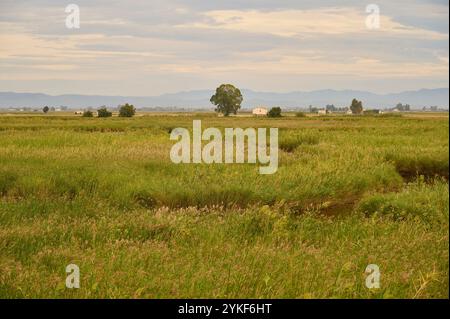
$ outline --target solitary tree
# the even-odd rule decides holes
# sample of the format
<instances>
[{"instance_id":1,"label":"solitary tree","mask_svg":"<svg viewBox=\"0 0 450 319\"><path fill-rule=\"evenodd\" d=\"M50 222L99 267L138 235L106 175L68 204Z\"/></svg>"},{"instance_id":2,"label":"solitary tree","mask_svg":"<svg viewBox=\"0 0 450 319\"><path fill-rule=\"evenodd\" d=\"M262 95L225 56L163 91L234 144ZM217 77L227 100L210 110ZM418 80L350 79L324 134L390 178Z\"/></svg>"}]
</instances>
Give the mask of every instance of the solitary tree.
<instances>
[{"instance_id":1,"label":"solitary tree","mask_svg":"<svg viewBox=\"0 0 450 319\"><path fill-rule=\"evenodd\" d=\"M119 107L119 116L122 117L133 117L135 114L135 107L132 105L127 103Z\"/></svg>"},{"instance_id":2,"label":"solitary tree","mask_svg":"<svg viewBox=\"0 0 450 319\"><path fill-rule=\"evenodd\" d=\"M216 89L216 93L211 97L210 102L216 106L215 111L224 114L224 116L229 116L231 113L236 114L239 109L241 108L241 104L243 100L243 97L239 89L230 84L223 84Z\"/></svg>"},{"instance_id":3,"label":"solitary tree","mask_svg":"<svg viewBox=\"0 0 450 319\"><path fill-rule=\"evenodd\" d=\"M272 108L271 108L267 115L269 117L281 117L281 108L279 107L274 107Z\"/></svg>"},{"instance_id":4,"label":"solitary tree","mask_svg":"<svg viewBox=\"0 0 450 319\"><path fill-rule=\"evenodd\" d=\"M363 111L363 107L362 102L357 100L358 99L353 99L351 104L350 109L351 110L353 114L361 114Z\"/></svg>"},{"instance_id":5,"label":"solitary tree","mask_svg":"<svg viewBox=\"0 0 450 319\"><path fill-rule=\"evenodd\" d=\"M84 111L82 117L93 117L93 112L89 110L85 110L87 111Z\"/></svg>"},{"instance_id":6,"label":"solitary tree","mask_svg":"<svg viewBox=\"0 0 450 319\"><path fill-rule=\"evenodd\" d=\"M110 117L112 116L112 112L108 111L106 107L104 107L106 106L102 107L97 111L98 117Z\"/></svg>"},{"instance_id":7,"label":"solitary tree","mask_svg":"<svg viewBox=\"0 0 450 319\"><path fill-rule=\"evenodd\" d=\"M47 106L46 105L43 109L44 114L45 113L48 113L49 111L49 107Z\"/></svg>"}]
</instances>

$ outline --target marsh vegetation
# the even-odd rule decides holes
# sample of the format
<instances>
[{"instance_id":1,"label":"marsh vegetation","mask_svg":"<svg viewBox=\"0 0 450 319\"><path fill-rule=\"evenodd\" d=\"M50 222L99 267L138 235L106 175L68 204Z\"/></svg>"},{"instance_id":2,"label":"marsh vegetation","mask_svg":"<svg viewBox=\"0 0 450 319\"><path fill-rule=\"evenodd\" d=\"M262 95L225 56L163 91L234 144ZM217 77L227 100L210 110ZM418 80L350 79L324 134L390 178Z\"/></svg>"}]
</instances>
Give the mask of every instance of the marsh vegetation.
<instances>
[{"instance_id":1,"label":"marsh vegetation","mask_svg":"<svg viewBox=\"0 0 450 319\"><path fill-rule=\"evenodd\" d=\"M448 186L449 122L447 113L431 117L416 115L399 117L291 116L280 118L218 117L208 114L172 114L127 117L94 118L67 116L0 116L0 298L16 297L199 298L215 297L266 298L394 298L448 298L449 218ZM280 131L280 161L277 174L267 176L259 174L257 164L199 164L177 165L170 162L169 153L173 143L169 138L172 129L178 127L191 128L193 119L200 119L207 127L278 127ZM81 271L81 289L71 290L65 288L65 266L71 263L79 264ZM365 267L369 264L379 264L382 276L380 289L370 290L365 287Z\"/></svg>"}]
</instances>

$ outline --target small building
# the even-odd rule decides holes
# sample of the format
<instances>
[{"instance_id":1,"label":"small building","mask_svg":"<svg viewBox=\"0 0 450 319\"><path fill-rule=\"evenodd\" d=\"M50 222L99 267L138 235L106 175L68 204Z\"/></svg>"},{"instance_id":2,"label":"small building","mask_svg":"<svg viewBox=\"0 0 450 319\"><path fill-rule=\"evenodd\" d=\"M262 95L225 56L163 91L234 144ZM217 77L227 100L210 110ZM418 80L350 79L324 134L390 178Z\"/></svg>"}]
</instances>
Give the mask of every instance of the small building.
<instances>
[{"instance_id":1,"label":"small building","mask_svg":"<svg viewBox=\"0 0 450 319\"><path fill-rule=\"evenodd\" d=\"M255 108L252 110L252 114L256 116L267 116L268 112L268 110L267 109L262 107L257 107L259 108Z\"/></svg>"},{"instance_id":2,"label":"small building","mask_svg":"<svg viewBox=\"0 0 450 319\"><path fill-rule=\"evenodd\" d=\"M346 111L346 114L349 115L353 115L353 113L351 109L350 109Z\"/></svg>"},{"instance_id":3,"label":"small building","mask_svg":"<svg viewBox=\"0 0 450 319\"><path fill-rule=\"evenodd\" d=\"M326 115L330 113L329 111L325 109L320 109L322 110L318 110L318 114L321 115Z\"/></svg>"}]
</instances>

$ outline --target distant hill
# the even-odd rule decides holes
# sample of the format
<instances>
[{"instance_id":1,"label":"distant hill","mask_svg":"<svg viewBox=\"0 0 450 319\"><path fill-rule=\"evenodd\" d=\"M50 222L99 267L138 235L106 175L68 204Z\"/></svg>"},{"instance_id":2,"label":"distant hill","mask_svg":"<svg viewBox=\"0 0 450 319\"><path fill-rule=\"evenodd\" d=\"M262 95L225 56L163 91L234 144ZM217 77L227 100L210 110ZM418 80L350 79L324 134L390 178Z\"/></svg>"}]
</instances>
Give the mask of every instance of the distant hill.
<instances>
[{"instance_id":1,"label":"distant hill","mask_svg":"<svg viewBox=\"0 0 450 319\"><path fill-rule=\"evenodd\" d=\"M323 107L328 104L333 104L337 107L348 106L353 98L361 99L366 108L383 108L394 107L397 103L410 104L413 109L434 106L449 109L449 88L438 88L387 94L377 94L365 91L341 90L322 90L306 92L275 93L263 92L257 92L250 90L243 90L244 99L243 108L249 108L259 105L289 107L307 107L311 105L318 107ZM99 107L103 105L113 107L125 103L131 103L138 107L169 107L192 108L213 108L209 101L214 90L197 90L157 96L138 97L134 96L111 96L89 95L61 95L55 96L39 93L26 93L0 92L0 108L17 107L42 107L46 105L50 107L66 106L72 108Z\"/></svg>"}]
</instances>

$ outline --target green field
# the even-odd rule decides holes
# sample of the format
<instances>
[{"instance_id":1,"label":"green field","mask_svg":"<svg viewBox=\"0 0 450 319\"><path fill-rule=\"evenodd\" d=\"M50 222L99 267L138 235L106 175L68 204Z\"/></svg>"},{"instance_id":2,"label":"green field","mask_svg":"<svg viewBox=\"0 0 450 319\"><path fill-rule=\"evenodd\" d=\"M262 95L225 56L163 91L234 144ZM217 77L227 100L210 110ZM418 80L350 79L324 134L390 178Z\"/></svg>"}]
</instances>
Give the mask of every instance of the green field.
<instances>
[{"instance_id":1,"label":"green field","mask_svg":"<svg viewBox=\"0 0 450 319\"><path fill-rule=\"evenodd\" d=\"M244 117L219 118L212 114L146 114L129 119L116 117L104 119L65 116L0 115L0 298L449 298L449 121L448 114L411 114L400 116L361 116L287 117L276 119ZM256 164L173 164L168 155L174 142L169 139L170 131L177 127L191 128L193 119L201 119L203 127L278 127L280 131L280 164L277 174L260 175ZM381 288L366 289L364 272L367 264L378 264L381 272ZM81 271L81 289L67 289L65 266L72 263L77 264Z\"/></svg>"}]
</instances>

